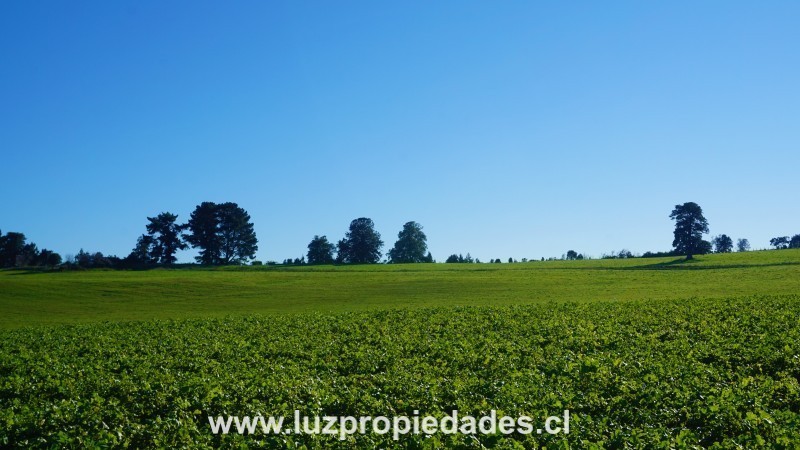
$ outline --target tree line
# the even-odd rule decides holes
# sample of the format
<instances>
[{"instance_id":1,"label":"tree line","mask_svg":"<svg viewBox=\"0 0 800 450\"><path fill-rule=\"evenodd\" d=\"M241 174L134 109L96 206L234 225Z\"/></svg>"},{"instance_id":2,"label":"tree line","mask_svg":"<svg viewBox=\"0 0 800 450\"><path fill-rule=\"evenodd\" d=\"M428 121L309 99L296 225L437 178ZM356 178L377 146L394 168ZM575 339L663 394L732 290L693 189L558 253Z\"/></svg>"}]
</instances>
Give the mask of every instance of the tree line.
<instances>
[{"instance_id":1,"label":"tree line","mask_svg":"<svg viewBox=\"0 0 800 450\"><path fill-rule=\"evenodd\" d=\"M4 235L0 230L0 267L21 267L32 266L53 267L62 264L62 257L57 253L46 249L38 250L36 243L28 243L24 234L19 232L9 232Z\"/></svg>"},{"instance_id":2,"label":"tree line","mask_svg":"<svg viewBox=\"0 0 800 450\"><path fill-rule=\"evenodd\" d=\"M254 258L258 247L254 226L247 211L232 202L220 203L204 202L196 207L186 224L179 224L177 220L178 216L168 212L163 212L157 216L147 218L146 233L140 236L132 252L126 259L130 264L151 265L171 265L177 261L176 255L177 251L193 248L198 250L199 255L195 257L196 262L203 265L217 265L242 264Z\"/></svg>"},{"instance_id":3,"label":"tree line","mask_svg":"<svg viewBox=\"0 0 800 450\"><path fill-rule=\"evenodd\" d=\"M777 237L770 239L770 245L777 249L800 248L800 233L791 237L787 236Z\"/></svg>"},{"instance_id":4,"label":"tree line","mask_svg":"<svg viewBox=\"0 0 800 450\"><path fill-rule=\"evenodd\" d=\"M711 241L702 240L702 235L709 232L708 221L704 216L701 207L693 202L688 202L681 205L676 205L670 216L675 222L673 246L678 255L685 255L687 259L692 259L693 255L707 254L713 251L717 253L730 253L733 249L733 239L725 234L713 237ZM770 240L770 245L777 249L800 248L800 233L791 237L778 237ZM737 241L737 250L741 252L750 250L750 244L748 240L742 238Z\"/></svg>"},{"instance_id":5,"label":"tree line","mask_svg":"<svg viewBox=\"0 0 800 450\"><path fill-rule=\"evenodd\" d=\"M177 223L178 216L168 212L163 212L154 217L147 217L146 232L139 236L131 253L127 257L107 256L100 252L88 252L82 249L73 257L67 257L64 262L61 256L48 250L37 252L35 243L26 244L23 233L9 233L4 236L0 232L0 264L4 267L18 267L35 266L52 267L56 266L90 268L113 268L124 269L171 265L177 262L176 252L190 248L199 249L199 255L195 258L197 263L207 265L242 264L253 259L258 248L256 235L249 214L235 203L222 203L204 202L197 206L186 223Z\"/></svg>"},{"instance_id":6,"label":"tree line","mask_svg":"<svg viewBox=\"0 0 800 450\"><path fill-rule=\"evenodd\" d=\"M197 249L196 263L209 266L237 264L262 264L254 260L258 242L250 215L235 203L204 202L196 206L186 223L179 223L177 215L165 211L154 217L147 217L146 232L139 236L131 253L123 258L80 250L77 255L64 258L57 253L44 248L39 250L35 243L27 242L25 235L19 232L0 233L0 267L75 267L88 268L103 267L124 269L169 266L177 262L176 252L190 248ZM381 262L384 243L371 218L362 217L352 220L344 238L334 244L324 235L315 235L307 247L307 253L301 258L283 260L285 265L353 264L373 264ZM692 201L674 207L669 217L675 221L673 250L664 252L646 252L640 257L684 256L690 260L696 255L733 252L734 242L730 236L722 233L707 240L702 237L709 232L708 222L700 206ZM435 261L428 249L426 236L421 225L413 220L404 224L393 247L386 254L386 263L431 263ZM771 238L770 245L775 249L800 248L800 234ZM468 253L449 255L445 263L481 263ZM570 249L561 259L578 261L589 257ZM736 249L741 252L751 250L748 239L741 238L736 241ZM630 258L635 256L627 249L602 258ZM498 259L491 259L489 263L502 263ZM508 258L509 263L518 261Z\"/></svg>"},{"instance_id":7,"label":"tree line","mask_svg":"<svg viewBox=\"0 0 800 450\"><path fill-rule=\"evenodd\" d=\"M384 243L379 232L375 229L374 222L369 218L362 217L352 220L344 238L339 240L335 245L324 236L315 235L307 247L308 250L306 256L308 264L372 264L380 262ZM387 253L387 263L413 263L434 262L433 257L428 250L427 237L423 231L423 227L415 221L410 221L404 224L393 247Z\"/></svg>"}]
</instances>

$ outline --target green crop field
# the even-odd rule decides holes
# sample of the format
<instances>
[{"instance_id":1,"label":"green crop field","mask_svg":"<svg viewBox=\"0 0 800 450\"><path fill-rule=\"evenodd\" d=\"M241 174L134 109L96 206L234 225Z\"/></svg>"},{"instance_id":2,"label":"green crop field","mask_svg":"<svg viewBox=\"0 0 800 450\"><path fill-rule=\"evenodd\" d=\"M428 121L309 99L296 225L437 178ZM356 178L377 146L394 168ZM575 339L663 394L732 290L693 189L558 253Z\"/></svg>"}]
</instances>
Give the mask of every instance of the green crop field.
<instances>
[{"instance_id":1,"label":"green crop field","mask_svg":"<svg viewBox=\"0 0 800 450\"><path fill-rule=\"evenodd\" d=\"M232 268L211 270L182 268L150 271L0 272L0 446L17 448L106 447L153 448L308 447L387 448L799 448L800 425L800 250L701 256L689 263L674 258L496 264L465 264ZM448 415L454 410L479 417L494 409L500 414L541 418L570 410L570 434L405 435L395 442L390 435L355 434L342 441L331 435L213 434L207 416L241 415L290 416L295 409L306 415Z\"/></svg>"}]
</instances>

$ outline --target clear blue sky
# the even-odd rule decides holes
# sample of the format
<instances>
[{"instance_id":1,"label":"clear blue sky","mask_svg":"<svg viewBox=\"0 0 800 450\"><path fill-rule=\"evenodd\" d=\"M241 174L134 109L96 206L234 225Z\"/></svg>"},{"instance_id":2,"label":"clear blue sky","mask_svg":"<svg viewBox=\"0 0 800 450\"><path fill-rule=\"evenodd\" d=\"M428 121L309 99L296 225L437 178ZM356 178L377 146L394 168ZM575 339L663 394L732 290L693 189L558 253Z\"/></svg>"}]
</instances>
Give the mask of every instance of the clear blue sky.
<instances>
[{"instance_id":1,"label":"clear blue sky","mask_svg":"<svg viewBox=\"0 0 800 450\"><path fill-rule=\"evenodd\" d=\"M151 215L168 210L184 221L200 201L234 201L251 213L259 240L259 260L276 260L302 256L315 233L339 240L354 217L372 217L389 250L406 220L422 223L435 259L468 252L482 259L560 256L571 248L594 256L623 248L638 252L670 249L673 225L668 216L675 204L692 201L702 205L714 233L749 238L754 248L767 247L772 236L800 233L800 176L800 2L692 2L264 2L138 1L100 2L10 1L0 4L0 160L2 176L0 230L23 232L38 245L67 254L83 249L126 256ZM193 252L182 252L180 260L192 260Z\"/></svg>"}]
</instances>

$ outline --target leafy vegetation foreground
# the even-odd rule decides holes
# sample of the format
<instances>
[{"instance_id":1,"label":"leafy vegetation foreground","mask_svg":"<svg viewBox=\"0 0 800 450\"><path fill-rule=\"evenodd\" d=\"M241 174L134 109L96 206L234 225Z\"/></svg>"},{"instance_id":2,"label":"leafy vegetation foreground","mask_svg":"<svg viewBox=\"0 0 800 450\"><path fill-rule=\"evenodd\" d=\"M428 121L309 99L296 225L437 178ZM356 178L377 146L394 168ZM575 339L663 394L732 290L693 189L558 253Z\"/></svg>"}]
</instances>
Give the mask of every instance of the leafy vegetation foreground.
<instances>
[{"instance_id":1,"label":"leafy vegetation foreground","mask_svg":"<svg viewBox=\"0 0 800 450\"><path fill-rule=\"evenodd\" d=\"M672 258L601 261L561 261L520 264L437 264L152 270L148 271L0 272L0 447L32 448L89 447L286 447L525 448L570 446L574 448L794 448L800 440L800 252L794 250L697 256L692 262ZM328 436L213 435L207 416L290 415L296 408L306 415L396 416L418 414L442 417L452 411L480 416L493 409L500 415L544 417L571 410L570 435L406 436L396 443L388 435L355 435L342 442Z\"/></svg>"},{"instance_id":2,"label":"leafy vegetation foreground","mask_svg":"<svg viewBox=\"0 0 800 450\"><path fill-rule=\"evenodd\" d=\"M4 330L0 335L0 445L23 448L125 446L133 448L172 447L196 448L244 446L272 448L317 447L481 448L526 448L571 446L575 448L793 448L800 440L800 295L722 299L612 302L572 302L494 307L421 308L333 314L306 314L97 324ZM212 435L207 415L291 415L296 408L306 415L412 415L414 411L441 417L453 410L480 416L495 408L501 415L543 417L571 410L571 432L567 435L408 435L395 442L387 435L355 435L342 442L332 436Z\"/></svg>"}]
</instances>

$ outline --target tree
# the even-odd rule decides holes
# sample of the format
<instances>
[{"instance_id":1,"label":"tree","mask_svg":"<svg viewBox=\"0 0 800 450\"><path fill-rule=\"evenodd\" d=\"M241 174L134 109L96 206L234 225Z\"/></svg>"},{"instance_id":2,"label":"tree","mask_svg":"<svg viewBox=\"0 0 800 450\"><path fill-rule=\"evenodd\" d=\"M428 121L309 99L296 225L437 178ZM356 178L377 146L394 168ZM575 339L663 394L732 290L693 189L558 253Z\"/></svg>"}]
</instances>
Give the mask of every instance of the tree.
<instances>
[{"instance_id":1,"label":"tree","mask_svg":"<svg viewBox=\"0 0 800 450\"><path fill-rule=\"evenodd\" d=\"M344 239L340 239L337 243L337 254L335 260L335 264L344 264L348 253L348 242Z\"/></svg>"},{"instance_id":2,"label":"tree","mask_svg":"<svg viewBox=\"0 0 800 450\"><path fill-rule=\"evenodd\" d=\"M566 259L569 260L573 260L577 259L578 254L577 252L573 250L569 250L566 255Z\"/></svg>"},{"instance_id":3,"label":"tree","mask_svg":"<svg viewBox=\"0 0 800 450\"><path fill-rule=\"evenodd\" d=\"M782 237L777 237L770 239L770 245L774 247L776 248L774 249L785 249L789 248L790 239L787 235Z\"/></svg>"},{"instance_id":4,"label":"tree","mask_svg":"<svg viewBox=\"0 0 800 450\"><path fill-rule=\"evenodd\" d=\"M217 211L217 205L212 202L203 202L194 209L186 226L190 233L184 236L187 242L194 248L200 248L199 255L195 258L197 262L206 265L213 265L219 263L219 241L217 235L218 222Z\"/></svg>"},{"instance_id":5,"label":"tree","mask_svg":"<svg viewBox=\"0 0 800 450\"><path fill-rule=\"evenodd\" d=\"M42 249L39 254L37 261L37 265L52 267L60 265L62 261L61 255L57 253L47 249Z\"/></svg>"},{"instance_id":6,"label":"tree","mask_svg":"<svg viewBox=\"0 0 800 450\"><path fill-rule=\"evenodd\" d=\"M459 258L458 255L454 254L452 254L446 259L445 263L457 263L459 262Z\"/></svg>"},{"instance_id":7,"label":"tree","mask_svg":"<svg viewBox=\"0 0 800 450\"><path fill-rule=\"evenodd\" d=\"M91 267L105 267L103 268L113 267L118 259L114 256L106 256L101 252L95 252L91 257Z\"/></svg>"},{"instance_id":8,"label":"tree","mask_svg":"<svg viewBox=\"0 0 800 450\"><path fill-rule=\"evenodd\" d=\"M93 264L93 258L91 254L85 251L81 248L78 253L75 257L75 262L79 267L86 268L90 268Z\"/></svg>"},{"instance_id":9,"label":"tree","mask_svg":"<svg viewBox=\"0 0 800 450\"><path fill-rule=\"evenodd\" d=\"M744 252L749 251L750 247L750 245L748 239L740 238L737 242L737 251L740 252Z\"/></svg>"},{"instance_id":10,"label":"tree","mask_svg":"<svg viewBox=\"0 0 800 450\"><path fill-rule=\"evenodd\" d=\"M692 259L693 255L707 253L706 249L711 245L706 246L702 238L703 233L708 233L708 222L703 215L701 207L693 202L688 202L681 205L676 205L670 216L675 222L673 246L678 253L686 255L687 260Z\"/></svg>"},{"instance_id":11,"label":"tree","mask_svg":"<svg viewBox=\"0 0 800 450\"><path fill-rule=\"evenodd\" d=\"M153 256L156 252L154 252L155 240L152 235L143 234L138 239L135 247L126 259L129 264L136 265L149 265L158 263L158 258Z\"/></svg>"},{"instance_id":12,"label":"tree","mask_svg":"<svg viewBox=\"0 0 800 450\"><path fill-rule=\"evenodd\" d=\"M165 212L155 217L149 217L147 218L150 223L146 225L147 232L153 239L153 244L151 248L151 255L155 262L167 265L175 263L177 259L174 254L179 250L185 250L189 246L182 240L181 233L187 226L176 224L177 215Z\"/></svg>"},{"instance_id":13,"label":"tree","mask_svg":"<svg viewBox=\"0 0 800 450\"><path fill-rule=\"evenodd\" d=\"M714 247L714 251L717 253L730 253L733 249L733 240L728 235L723 234L713 238L711 241Z\"/></svg>"},{"instance_id":14,"label":"tree","mask_svg":"<svg viewBox=\"0 0 800 450\"><path fill-rule=\"evenodd\" d=\"M10 232L3 236L0 232L0 267L19 267L30 266L38 264L39 252L35 243L26 243L26 236L22 233Z\"/></svg>"},{"instance_id":15,"label":"tree","mask_svg":"<svg viewBox=\"0 0 800 450\"><path fill-rule=\"evenodd\" d=\"M106 256L101 252L94 252L96 253L87 252L82 249L79 252L75 257L75 264L82 268L108 268L117 266L121 263L120 259L115 256Z\"/></svg>"},{"instance_id":16,"label":"tree","mask_svg":"<svg viewBox=\"0 0 800 450\"><path fill-rule=\"evenodd\" d=\"M791 237L789 244L789 248L800 248L800 234L797 234Z\"/></svg>"},{"instance_id":17,"label":"tree","mask_svg":"<svg viewBox=\"0 0 800 450\"><path fill-rule=\"evenodd\" d=\"M39 252L36 244L31 242L24 245L21 253L17 256L15 266L23 267L35 265L39 254Z\"/></svg>"},{"instance_id":18,"label":"tree","mask_svg":"<svg viewBox=\"0 0 800 450\"><path fill-rule=\"evenodd\" d=\"M341 262L358 264L371 263L377 263L380 259L383 242L380 238L380 234L374 229L374 222L368 218L359 218L352 221L344 239L339 242L339 253L337 257Z\"/></svg>"},{"instance_id":19,"label":"tree","mask_svg":"<svg viewBox=\"0 0 800 450\"><path fill-rule=\"evenodd\" d=\"M219 247L221 264L241 264L255 258L255 253L258 249L256 235L254 231L254 226L248 213L235 203L228 202L217 205Z\"/></svg>"},{"instance_id":20,"label":"tree","mask_svg":"<svg viewBox=\"0 0 800 450\"><path fill-rule=\"evenodd\" d=\"M235 203L229 202L218 204L211 202L204 202L196 207L185 227L190 231L185 237L186 241L194 247L200 249L200 254L196 259L199 263L207 265L228 264L240 264L254 258L255 253L258 249L257 240L249 214Z\"/></svg>"},{"instance_id":21,"label":"tree","mask_svg":"<svg viewBox=\"0 0 800 450\"><path fill-rule=\"evenodd\" d=\"M427 247L426 236L422 230L422 226L415 221L410 221L404 224L403 228L398 234L398 239L391 250L388 253L389 263L417 263L426 262L426 255Z\"/></svg>"},{"instance_id":22,"label":"tree","mask_svg":"<svg viewBox=\"0 0 800 450\"><path fill-rule=\"evenodd\" d=\"M326 236L321 236L315 235L311 242L309 243L308 247L307 260L309 265L326 264L332 264L334 260L333 254L335 245L329 242Z\"/></svg>"},{"instance_id":23,"label":"tree","mask_svg":"<svg viewBox=\"0 0 800 450\"><path fill-rule=\"evenodd\" d=\"M18 256L22 256L25 251L25 245L26 238L23 233L13 232L9 232L4 236L0 236L0 267L13 267L17 265Z\"/></svg>"}]
</instances>

